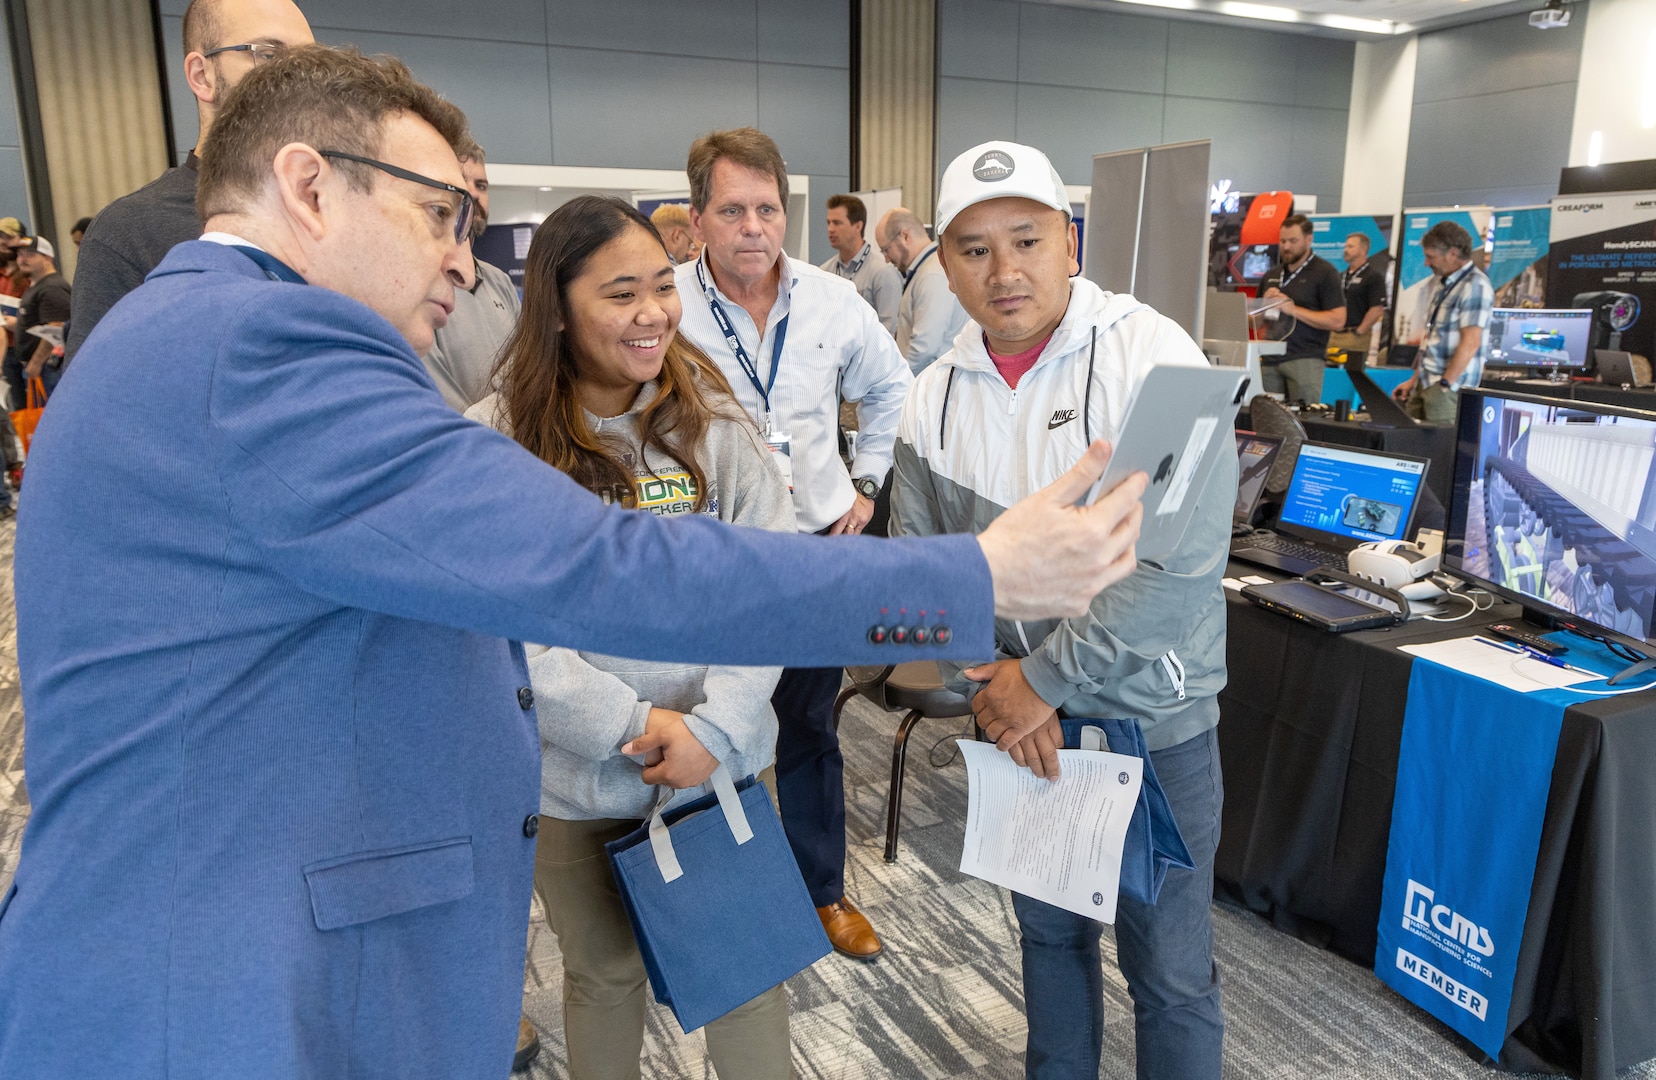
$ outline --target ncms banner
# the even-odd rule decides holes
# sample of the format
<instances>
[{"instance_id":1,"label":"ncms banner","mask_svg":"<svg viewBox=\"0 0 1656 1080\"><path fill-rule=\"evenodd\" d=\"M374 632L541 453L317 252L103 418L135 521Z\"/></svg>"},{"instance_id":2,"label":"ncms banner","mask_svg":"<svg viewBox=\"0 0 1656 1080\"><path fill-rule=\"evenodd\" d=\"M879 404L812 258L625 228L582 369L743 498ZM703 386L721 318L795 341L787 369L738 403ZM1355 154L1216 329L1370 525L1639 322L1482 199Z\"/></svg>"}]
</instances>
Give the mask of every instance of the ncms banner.
<instances>
[{"instance_id":1,"label":"ncms banner","mask_svg":"<svg viewBox=\"0 0 1656 1080\"><path fill-rule=\"evenodd\" d=\"M1469 1039L1492 1058L1498 1057L1508 1029L1508 1013L1565 705L1574 698L1565 691L1514 692L1421 658L1412 664L1400 753L1378 931L1375 973L1392 988Z\"/></svg>"}]
</instances>

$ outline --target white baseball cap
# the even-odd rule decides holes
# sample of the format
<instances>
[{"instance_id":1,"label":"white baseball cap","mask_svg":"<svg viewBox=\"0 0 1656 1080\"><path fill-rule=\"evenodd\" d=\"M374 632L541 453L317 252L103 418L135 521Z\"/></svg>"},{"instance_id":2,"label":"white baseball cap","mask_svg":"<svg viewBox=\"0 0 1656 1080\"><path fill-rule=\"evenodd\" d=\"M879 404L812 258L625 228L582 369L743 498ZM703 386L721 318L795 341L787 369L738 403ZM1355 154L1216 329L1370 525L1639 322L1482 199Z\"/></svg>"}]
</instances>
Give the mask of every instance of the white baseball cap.
<instances>
[{"instance_id":1,"label":"white baseball cap","mask_svg":"<svg viewBox=\"0 0 1656 1080\"><path fill-rule=\"evenodd\" d=\"M55 259L55 251L52 244L47 238L39 236L24 239L20 244L16 245L18 250L33 250L50 259Z\"/></svg>"},{"instance_id":2,"label":"white baseball cap","mask_svg":"<svg viewBox=\"0 0 1656 1080\"><path fill-rule=\"evenodd\" d=\"M1009 197L1027 198L1070 215L1070 203L1064 183L1044 153L1034 147L1005 141L991 141L975 146L956 157L944 171L936 207L935 231L940 238L953 218L970 206L993 199Z\"/></svg>"}]
</instances>

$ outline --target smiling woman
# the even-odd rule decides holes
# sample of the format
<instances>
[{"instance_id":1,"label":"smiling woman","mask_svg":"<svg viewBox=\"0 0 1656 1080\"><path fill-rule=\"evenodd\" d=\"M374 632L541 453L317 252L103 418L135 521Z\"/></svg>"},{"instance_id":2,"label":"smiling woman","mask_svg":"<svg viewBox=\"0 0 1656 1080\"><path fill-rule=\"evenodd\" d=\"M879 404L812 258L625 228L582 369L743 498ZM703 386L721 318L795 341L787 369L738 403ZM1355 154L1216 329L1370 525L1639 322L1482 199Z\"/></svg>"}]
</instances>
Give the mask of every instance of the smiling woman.
<instances>
[{"instance_id":1,"label":"smiling woman","mask_svg":"<svg viewBox=\"0 0 1656 1080\"><path fill-rule=\"evenodd\" d=\"M502 391L466 414L496 426L606 500L667 518L708 514L731 523L791 533L796 525L788 488L718 370L677 331L682 313L672 264L658 231L634 207L617 199L583 195L559 208L537 229L527 257L523 316L502 357ZM678 791L674 804L693 797L721 762L735 775L759 774L773 762L778 723L769 703L780 670L646 663L564 648L526 646L544 757L535 885L564 957L565 1038L573 1075L636 1075L643 1037L644 969L602 845L635 830L655 805L657 784ZM786 996L779 985L707 1026L707 1044L719 1076L728 1080L786 1076L790 1057Z\"/></svg>"}]
</instances>

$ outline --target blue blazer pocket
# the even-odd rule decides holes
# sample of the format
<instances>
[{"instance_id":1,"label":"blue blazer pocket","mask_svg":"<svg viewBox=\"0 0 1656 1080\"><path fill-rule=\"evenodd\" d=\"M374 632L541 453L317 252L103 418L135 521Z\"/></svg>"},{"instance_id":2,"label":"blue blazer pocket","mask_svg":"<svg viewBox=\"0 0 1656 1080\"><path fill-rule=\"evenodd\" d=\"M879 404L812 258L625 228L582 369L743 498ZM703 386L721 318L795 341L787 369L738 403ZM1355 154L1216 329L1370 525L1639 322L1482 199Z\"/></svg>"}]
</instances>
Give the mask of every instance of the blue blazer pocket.
<instances>
[{"instance_id":1,"label":"blue blazer pocket","mask_svg":"<svg viewBox=\"0 0 1656 1080\"><path fill-rule=\"evenodd\" d=\"M316 927L325 931L385 918L427 906L458 900L472 893L474 885L472 845L469 836L349 855L316 862L304 868Z\"/></svg>"}]
</instances>

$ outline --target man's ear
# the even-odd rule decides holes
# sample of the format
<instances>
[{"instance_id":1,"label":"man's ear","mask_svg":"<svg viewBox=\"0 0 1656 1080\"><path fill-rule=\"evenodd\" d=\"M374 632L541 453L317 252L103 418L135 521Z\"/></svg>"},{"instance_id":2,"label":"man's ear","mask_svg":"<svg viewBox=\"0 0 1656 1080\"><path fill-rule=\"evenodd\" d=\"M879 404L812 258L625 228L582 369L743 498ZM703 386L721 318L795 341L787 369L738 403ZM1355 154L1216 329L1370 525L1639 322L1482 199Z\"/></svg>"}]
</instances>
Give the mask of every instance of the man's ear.
<instances>
[{"instance_id":1,"label":"man's ear","mask_svg":"<svg viewBox=\"0 0 1656 1080\"><path fill-rule=\"evenodd\" d=\"M1074 277L1080 273L1078 239L1078 229L1072 218L1067 225L1067 247L1069 263L1069 276Z\"/></svg>"},{"instance_id":2,"label":"man's ear","mask_svg":"<svg viewBox=\"0 0 1656 1080\"><path fill-rule=\"evenodd\" d=\"M705 244L705 240L700 225L702 213L692 204L688 209L690 223L691 235L697 242Z\"/></svg>"},{"instance_id":3,"label":"man's ear","mask_svg":"<svg viewBox=\"0 0 1656 1080\"><path fill-rule=\"evenodd\" d=\"M286 145L277 151L273 163L273 170L279 201L296 234L316 242L322 241L328 230L323 216L331 200L337 199L343 179L315 149L303 143L294 142Z\"/></svg>"},{"instance_id":4,"label":"man's ear","mask_svg":"<svg viewBox=\"0 0 1656 1080\"><path fill-rule=\"evenodd\" d=\"M185 77L189 90L199 101L210 105L215 103L215 83L208 58L199 52L191 52L185 57L184 68Z\"/></svg>"},{"instance_id":5,"label":"man's ear","mask_svg":"<svg viewBox=\"0 0 1656 1080\"><path fill-rule=\"evenodd\" d=\"M958 294L958 290L955 286L946 254L942 234L937 237L937 245L935 255L939 265L944 271L951 292Z\"/></svg>"}]
</instances>

